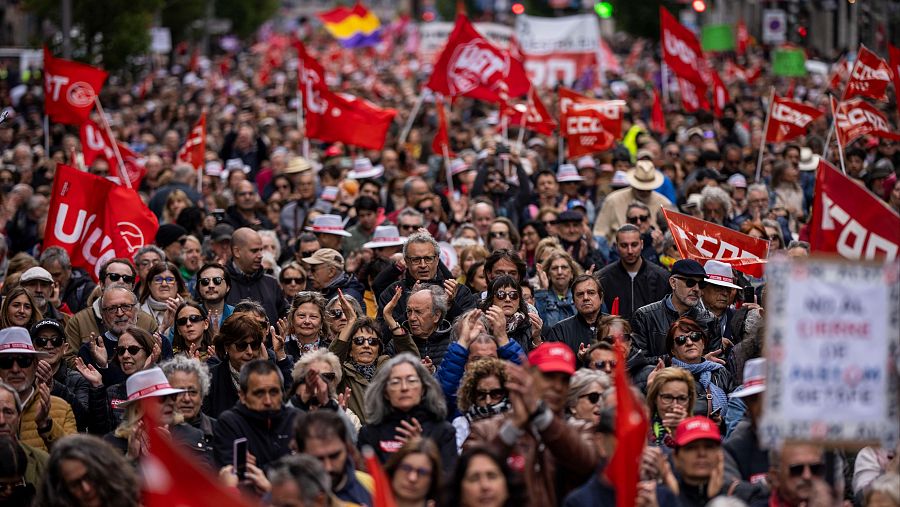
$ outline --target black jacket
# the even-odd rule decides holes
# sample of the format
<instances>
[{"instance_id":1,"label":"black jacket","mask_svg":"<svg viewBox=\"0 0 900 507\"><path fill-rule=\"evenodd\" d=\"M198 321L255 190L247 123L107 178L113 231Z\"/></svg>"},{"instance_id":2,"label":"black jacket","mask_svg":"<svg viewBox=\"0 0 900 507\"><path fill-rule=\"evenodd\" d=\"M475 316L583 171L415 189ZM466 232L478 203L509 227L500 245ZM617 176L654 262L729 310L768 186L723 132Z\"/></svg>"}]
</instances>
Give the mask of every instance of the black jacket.
<instances>
[{"instance_id":1,"label":"black jacket","mask_svg":"<svg viewBox=\"0 0 900 507\"><path fill-rule=\"evenodd\" d=\"M445 470L453 470L457 457L457 450L455 438L455 428L448 422L427 411L423 406L419 405L407 412L392 410L379 424L366 424L360 429L357 444L360 450L368 445L372 447L382 464L394 453L398 451L403 445L397 438L396 428L400 425L401 421L409 421L414 417L423 427L422 437L432 439L439 449Z\"/></svg>"},{"instance_id":2,"label":"black jacket","mask_svg":"<svg viewBox=\"0 0 900 507\"><path fill-rule=\"evenodd\" d=\"M352 296L360 305L364 316L366 312L365 300L363 296L365 289L362 283L354 275L344 272L329 283L329 285L320 291L328 302L334 297L338 296L339 288L345 295Z\"/></svg>"},{"instance_id":3,"label":"black jacket","mask_svg":"<svg viewBox=\"0 0 900 507\"><path fill-rule=\"evenodd\" d=\"M202 412L212 418L218 418L221 413L234 407L239 400L238 390L233 383L228 362L219 362L213 365L213 361L209 361L211 382L209 392L203 402ZM284 379L284 392L289 392L292 379L293 361L288 354L282 361L273 361L275 355L273 350L268 349L268 356L278 367Z\"/></svg>"},{"instance_id":4,"label":"black jacket","mask_svg":"<svg viewBox=\"0 0 900 507\"><path fill-rule=\"evenodd\" d=\"M426 340L422 340L412 337L414 343L418 349L420 358L424 359L426 356L430 358L436 368L438 368L442 362L452 341L451 328L446 322L439 323L439 328L434 331ZM385 353L392 356L396 354L393 339L385 348ZM441 324L445 324L442 329Z\"/></svg>"},{"instance_id":5,"label":"black jacket","mask_svg":"<svg viewBox=\"0 0 900 507\"><path fill-rule=\"evenodd\" d=\"M761 448L758 438L756 429L749 420L746 418L740 422L726 439L723 445L725 453L725 484L731 484L738 481L734 494L749 504L753 501L768 498L770 489L766 480L769 469L769 456L767 451Z\"/></svg>"},{"instance_id":6,"label":"black jacket","mask_svg":"<svg viewBox=\"0 0 900 507\"><path fill-rule=\"evenodd\" d=\"M225 212L225 222L231 225L236 229L246 227L256 230L269 230L274 229L274 224L263 214L257 211L254 218L260 222L258 224L250 222L243 217L235 205L230 205Z\"/></svg>"},{"instance_id":7,"label":"black jacket","mask_svg":"<svg viewBox=\"0 0 900 507\"><path fill-rule=\"evenodd\" d=\"M58 369L53 377L54 381L52 386L51 395L59 397L67 401L71 406L76 419L76 423L79 431L85 431L90 421L90 415L88 411L89 403L89 394L90 384L77 370L68 368L66 362L62 360Z\"/></svg>"},{"instance_id":8,"label":"black jacket","mask_svg":"<svg viewBox=\"0 0 900 507\"><path fill-rule=\"evenodd\" d=\"M277 279L267 274L261 269L252 274L246 274L239 271L231 260L226 267L231 280L231 287L224 303L234 306L243 299L250 299L260 303L265 309L269 321L273 326L287 310L288 306L282 289Z\"/></svg>"},{"instance_id":9,"label":"black jacket","mask_svg":"<svg viewBox=\"0 0 900 507\"><path fill-rule=\"evenodd\" d=\"M681 316L685 316L691 318L707 331L707 336L711 337L705 345L705 351L716 350L721 344L721 339L715 332L713 324L713 316L699 304L683 315L669 307L671 296L668 295L661 300L639 308L631 318L632 334L632 346L644 350L647 358L651 363L655 363L662 356L667 355L665 339L671 324Z\"/></svg>"},{"instance_id":10,"label":"black jacket","mask_svg":"<svg viewBox=\"0 0 900 507\"><path fill-rule=\"evenodd\" d=\"M392 263L378 274L373 281L372 286L373 293L380 301L380 297L389 286L403 279L405 274L405 270L399 268L397 264ZM446 268L443 262L439 261L438 272L439 270L439 276L442 275L443 279L454 278L450 270ZM390 297L386 300L390 301Z\"/></svg>"},{"instance_id":11,"label":"black jacket","mask_svg":"<svg viewBox=\"0 0 900 507\"><path fill-rule=\"evenodd\" d=\"M69 282L60 296L61 301L66 304L69 310L74 314L86 307L88 299L96 285L88 274L83 270L79 268L72 268Z\"/></svg>"},{"instance_id":12,"label":"black jacket","mask_svg":"<svg viewBox=\"0 0 900 507\"><path fill-rule=\"evenodd\" d=\"M553 342L562 342L569 346L577 356L581 345L588 346L596 335L596 323L588 323L579 312L575 315L559 322L551 328L544 341ZM597 318L598 322L606 314L600 313Z\"/></svg>"},{"instance_id":13,"label":"black jacket","mask_svg":"<svg viewBox=\"0 0 900 507\"><path fill-rule=\"evenodd\" d=\"M393 297L396 285L402 286L402 294L393 312L394 319L401 324L407 320L406 315L407 303L410 292L417 281L407 273L404 277L387 287L380 295L378 299L378 313L383 337L390 337L391 333L384 321L382 312L384 307ZM456 318L466 311L475 307L476 299L469 289L463 285L458 285L454 299L450 304L449 312L443 317L449 322L454 322ZM451 277L445 275L439 268L433 281L428 282L443 287L444 280Z\"/></svg>"},{"instance_id":14,"label":"black jacket","mask_svg":"<svg viewBox=\"0 0 900 507\"><path fill-rule=\"evenodd\" d=\"M612 305L615 298L619 297L619 315L625 319L630 320L635 311L643 306L660 300L671 291L668 281L670 273L661 267L642 259L640 268L633 279L627 272L620 261L610 264L599 271L599 277L603 290L605 304L607 309L612 309Z\"/></svg>"},{"instance_id":15,"label":"black jacket","mask_svg":"<svg viewBox=\"0 0 900 507\"><path fill-rule=\"evenodd\" d=\"M168 427L169 433L182 449L190 451L190 454L213 469L212 451L212 447L204 440L204 436L202 431L186 423L182 423ZM128 439L115 436L112 432L102 436L104 440L125 455L128 450Z\"/></svg>"},{"instance_id":16,"label":"black jacket","mask_svg":"<svg viewBox=\"0 0 900 507\"><path fill-rule=\"evenodd\" d=\"M244 436L248 441L248 451L256 457L256 467L265 470L268 464L291 452L289 445L293 437L293 429L296 418L300 413L297 409L285 406L278 410L261 412L251 410L242 403L238 403L233 408L222 413L217 421L214 437L214 460L218 468L232 463L233 455L233 441Z\"/></svg>"}]
</instances>

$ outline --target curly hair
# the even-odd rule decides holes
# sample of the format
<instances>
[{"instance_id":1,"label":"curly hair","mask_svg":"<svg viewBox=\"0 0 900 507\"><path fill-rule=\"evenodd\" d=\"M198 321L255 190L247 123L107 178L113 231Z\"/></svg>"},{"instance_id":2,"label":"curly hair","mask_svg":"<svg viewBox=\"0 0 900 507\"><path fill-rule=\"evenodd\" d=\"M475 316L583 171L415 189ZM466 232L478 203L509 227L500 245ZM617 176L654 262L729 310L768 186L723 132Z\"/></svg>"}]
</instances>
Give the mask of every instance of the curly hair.
<instances>
[{"instance_id":1,"label":"curly hair","mask_svg":"<svg viewBox=\"0 0 900 507\"><path fill-rule=\"evenodd\" d=\"M211 377L208 364L198 359L179 354L176 354L171 358L159 364L159 366L167 377L177 372L189 374L194 374L198 377L200 396L201 400L210 392Z\"/></svg>"},{"instance_id":2,"label":"curly hair","mask_svg":"<svg viewBox=\"0 0 900 507\"><path fill-rule=\"evenodd\" d=\"M14 325L9 318L9 308L14 299L25 294L32 309L31 315L28 321L23 326L26 330L30 330L33 325L42 319L42 314L30 293L20 285L12 288L9 292L3 299L2 305L0 305L0 330Z\"/></svg>"},{"instance_id":3,"label":"curly hair","mask_svg":"<svg viewBox=\"0 0 900 507\"><path fill-rule=\"evenodd\" d=\"M437 419L444 419L447 413L447 409L441 387L435 379L422 363L419 358L410 353L401 353L382 364L370 382L364 398L364 404L368 424L376 425L382 422L393 409L388 405L385 395L389 378L394 367L403 364L409 364L415 369L422 384L422 397L420 405Z\"/></svg>"},{"instance_id":4,"label":"curly hair","mask_svg":"<svg viewBox=\"0 0 900 507\"><path fill-rule=\"evenodd\" d=\"M496 358L482 358L467 365L457 393L457 405L461 413L464 413L469 410L474 403L475 396L478 382L482 379L492 376L497 377L502 387L505 386L507 379L506 369L503 361Z\"/></svg>"},{"instance_id":5,"label":"curly hair","mask_svg":"<svg viewBox=\"0 0 900 507\"><path fill-rule=\"evenodd\" d=\"M651 415L656 414L657 410L656 401L660 391L665 384L676 381L684 382L687 386L689 399L686 408L689 417L693 414L694 407L696 400L696 385L692 374L688 371L684 369L676 367L667 367L657 372L654 377L653 382L648 385L646 399Z\"/></svg>"}]
</instances>

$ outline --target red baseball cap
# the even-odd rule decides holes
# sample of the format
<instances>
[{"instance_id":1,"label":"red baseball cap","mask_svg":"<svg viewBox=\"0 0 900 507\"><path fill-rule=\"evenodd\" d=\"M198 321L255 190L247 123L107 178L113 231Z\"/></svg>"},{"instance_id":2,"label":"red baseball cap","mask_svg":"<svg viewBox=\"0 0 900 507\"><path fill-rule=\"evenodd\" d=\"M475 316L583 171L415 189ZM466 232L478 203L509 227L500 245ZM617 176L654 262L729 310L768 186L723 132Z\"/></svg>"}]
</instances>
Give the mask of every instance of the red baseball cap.
<instances>
[{"instance_id":1,"label":"red baseball cap","mask_svg":"<svg viewBox=\"0 0 900 507\"><path fill-rule=\"evenodd\" d=\"M576 361L574 353L570 347L560 342L544 342L536 348L527 356L530 364L537 367L542 372L547 373L562 372L570 375L574 374Z\"/></svg>"},{"instance_id":2,"label":"red baseball cap","mask_svg":"<svg viewBox=\"0 0 900 507\"><path fill-rule=\"evenodd\" d=\"M693 416L682 421L678 426L676 430L674 439L677 446L681 447L695 441L704 439L711 440L721 443L721 436L718 426L710 419L704 416Z\"/></svg>"}]
</instances>

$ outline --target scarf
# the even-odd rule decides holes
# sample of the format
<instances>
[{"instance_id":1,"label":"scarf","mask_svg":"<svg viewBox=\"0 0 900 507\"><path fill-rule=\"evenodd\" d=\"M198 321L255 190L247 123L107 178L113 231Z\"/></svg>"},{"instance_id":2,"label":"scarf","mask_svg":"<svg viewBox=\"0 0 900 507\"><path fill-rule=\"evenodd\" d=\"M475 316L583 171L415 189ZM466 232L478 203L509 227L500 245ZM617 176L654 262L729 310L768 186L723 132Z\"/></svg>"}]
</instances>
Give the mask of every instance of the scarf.
<instances>
[{"instance_id":1,"label":"scarf","mask_svg":"<svg viewBox=\"0 0 900 507\"><path fill-rule=\"evenodd\" d=\"M652 435L649 443L654 444L659 447L675 448L674 438L667 429L663 426L661 418L658 413L653 415L652 426Z\"/></svg>"},{"instance_id":2,"label":"scarf","mask_svg":"<svg viewBox=\"0 0 900 507\"><path fill-rule=\"evenodd\" d=\"M234 369L230 362L228 364L229 370L231 377L232 382L236 390L240 391L239 386L240 372Z\"/></svg>"},{"instance_id":3,"label":"scarf","mask_svg":"<svg viewBox=\"0 0 900 507\"><path fill-rule=\"evenodd\" d=\"M167 310L167 305L165 302L161 302L154 299L152 295L147 297L146 303L148 307L157 312L163 312Z\"/></svg>"},{"instance_id":4,"label":"scarf","mask_svg":"<svg viewBox=\"0 0 900 507\"><path fill-rule=\"evenodd\" d=\"M688 370L700 383L708 393L712 395L713 410L721 409L723 420L727 404L727 396L721 388L711 382L712 372L725 367L720 364L713 361L705 360L696 364L691 364L685 363L675 358L672 358L672 365Z\"/></svg>"},{"instance_id":5,"label":"scarf","mask_svg":"<svg viewBox=\"0 0 900 507\"><path fill-rule=\"evenodd\" d=\"M482 407L473 404L466 412L465 416L469 423L484 419L507 412L511 408L507 397L503 399L503 400L495 404Z\"/></svg>"},{"instance_id":6,"label":"scarf","mask_svg":"<svg viewBox=\"0 0 900 507\"><path fill-rule=\"evenodd\" d=\"M363 365L351 360L350 363L355 370L362 375L367 381L371 381L374 376L376 372L377 362L367 365Z\"/></svg>"}]
</instances>

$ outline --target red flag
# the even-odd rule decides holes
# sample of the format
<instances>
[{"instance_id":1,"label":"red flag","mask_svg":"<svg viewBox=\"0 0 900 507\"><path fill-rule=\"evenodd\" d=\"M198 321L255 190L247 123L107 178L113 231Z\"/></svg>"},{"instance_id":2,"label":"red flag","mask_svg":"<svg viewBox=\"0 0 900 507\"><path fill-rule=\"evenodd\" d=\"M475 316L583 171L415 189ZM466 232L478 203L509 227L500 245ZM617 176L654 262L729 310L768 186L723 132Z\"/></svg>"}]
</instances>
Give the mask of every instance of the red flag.
<instances>
[{"instance_id":1,"label":"red flag","mask_svg":"<svg viewBox=\"0 0 900 507\"><path fill-rule=\"evenodd\" d=\"M178 153L177 160L185 162L191 165L195 170L199 170L203 167L205 162L206 140L206 114L202 113L200 118L194 126L184 144Z\"/></svg>"},{"instance_id":2,"label":"red flag","mask_svg":"<svg viewBox=\"0 0 900 507\"><path fill-rule=\"evenodd\" d=\"M503 102L512 97L524 95L530 87L524 67L521 62L511 57L510 53L501 50L488 41L477 31L464 14L457 14L456 23L447 43L436 62L430 79L426 86L433 91L450 97L467 96L490 102Z\"/></svg>"},{"instance_id":3,"label":"red flag","mask_svg":"<svg viewBox=\"0 0 900 507\"><path fill-rule=\"evenodd\" d=\"M812 251L836 253L848 259L859 260L885 259L891 262L897 258L900 247L900 216L884 202L871 194L855 180L845 175L823 160L819 161L812 214L809 230L810 236L809 240Z\"/></svg>"},{"instance_id":4,"label":"red flag","mask_svg":"<svg viewBox=\"0 0 900 507\"><path fill-rule=\"evenodd\" d=\"M683 78L679 77L677 78L683 109L688 113L693 113L699 110L709 110L709 104L706 98L706 89L705 85L695 83Z\"/></svg>"},{"instance_id":5,"label":"red flag","mask_svg":"<svg viewBox=\"0 0 900 507\"><path fill-rule=\"evenodd\" d=\"M862 96L878 100L886 99L886 88L893 78L890 65L874 53L868 50L865 46L861 46L858 52L856 61L851 72L849 81L844 91L842 102L856 96Z\"/></svg>"},{"instance_id":6,"label":"red flag","mask_svg":"<svg viewBox=\"0 0 900 507\"><path fill-rule=\"evenodd\" d=\"M717 71L712 71L711 73L713 81L713 103L714 113L717 118L722 118L724 107L730 100L729 94Z\"/></svg>"},{"instance_id":7,"label":"red flag","mask_svg":"<svg viewBox=\"0 0 900 507\"><path fill-rule=\"evenodd\" d=\"M533 87L528 94L528 101L523 104L511 104L507 103L501 110L501 114L509 119L509 125L518 126L523 126L527 129L547 135L551 135L556 128L557 124L549 113L537 94Z\"/></svg>"},{"instance_id":8,"label":"red flag","mask_svg":"<svg viewBox=\"0 0 900 507\"><path fill-rule=\"evenodd\" d=\"M85 268L97 281L100 268L105 262L115 257L131 258L138 249L153 242L158 228L158 222L155 216L145 205L135 190L119 185L105 178L80 171L59 163L54 179L43 245L44 250L50 246L59 246L68 252L74 266Z\"/></svg>"},{"instance_id":9,"label":"red flag","mask_svg":"<svg viewBox=\"0 0 900 507\"><path fill-rule=\"evenodd\" d=\"M145 159L135 152L126 144L117 142L118 147L132 188L138 189L142 179L146 173L145 164ZM118 164L110 163L110 179L115 182L121 184Z\"/></svg>"},{"instance_id":10,"label":"red flag","mask_svg":"<svg viewBox=\"0 0 900 507\"><path fill-rule=\"evenodd\" d=\"M454 156L450 149L450 144L448 132L448 126L443 98L439 97L435 102L438 116L438 131L434 137L432 144L432 153L441 156Z\"/></svg>"},{"instance_id":11,"label":"red flag","mask_svg":"<svg viewBox=\"0 0 900 507\"><path fill-rule=\"evenodd\" d=\"M676 75L700 86L704 83L703 74L700 62L703 58L702 50L699 42L694 33L679 23L665 7L660 6L661 28L661 39L664 61Z\"/></svg>"},{"instance_id":12,"label":"red flag","mask_svg":"<svg viewBox=\"0 0 900 507\"><path fill-rule=\"evenodd\" d=\"M91 66L68 60L54 58L45 46L44 51L44 90L45 112L53 122L78 125L87 120L94 105L95 98L100 92L108 74L102 70Z\"/></svg>"},{"instance_id":13,"label":"red flag","mask_svg":"<svg viewBox=\"0 0 900 507\"><path fill-rule=\"evenodd\" d=\"M766 133L766 142L775 143L785 142L805 134L808 126L817 118L823 115L822 111L806 105L779 97L776 95L769 111L768 126Z\"/></svg>"},{"instance_id":14,"label":"red flag","mask_svg":"<svg viewBox=\"0 0 900 507\"><path fill-rule=\"evenodd\" d=\"M702 264L707 260L714 259L730 264L733 268L758 278L763 276L764 267L768 254L769 242L690 216L664 209L664 213L679 252L683 258L695 259Z\"/></svg>"},{"instance_id":15,"label":"red flag","mask_svg":"<svg viewBox=\"0 0 900 507\"><path fill-rule=\"evenodd\" d=\"M392 490L391 483L376 456L373 452L364 452L367 470L374 480L374 490L372 496L372 507L395 507L396 505Z\"/></svg>"},{"instance_id":16,"label":"red flag","mask_svg":"<svg viewBox=\"0 0 900 507\"><path fill-rule=\"evenodd\" d=\"M835 106L835 125L837 141L844 147L864 135L872 135L878 137L896 140L900 140L900 135L891 127L885 114L872 105L860 99L854 99L847 102L842 102Z\"/></svg>"},{"instance_id":17,"label":"red flag","mask_svg":"<svg viewBox=\"0 0 900 507\"><path fill-rule=\"evenodd\" d=\"M611 306L610 315L614 315L615 316L619 315L619 308L620 300L619 296L615 297Z\"/></svg>"},{"instance_id":18,"label":"red flag","mask_svg":"<svg viewBox=\"0 0 900 507\"><path fill-rule=\"evenodd\" d=\"M87 120L80 126L80 134L85 166L90 166L98 158L104 158L110 166L109 171L110 179L117 183L124 184L120 178L120 169L113 145L105 130L91 120ZM143 159L124 144L116 142L132 187L138 188L145 172Z\"/></svg>"},{"instance_id":19,"label":"red flag","mask_svg":"<svg viewBox=\"0 0 900 507\"><path fill-rule=\"evenodd\" d=\"M615 488L616 507L634 507L636 503L641 458L646 441L649 424L642 404L634 395L626 374L626 363L621 342L615 346L616 364L614 371L614 383L616 387L616 398L615 433L617 444L604 473ZM617 343L622 338L618 336Z\"/></svg>"},{"instance_id":20,"label":"red flag","mask_svg":"<svg viewBox=\"0 0 900 507\"><path fill-rule=\"evenodd\" d=\"M663 110L661 100L658 92L654 88L653 94L654 98L651 116L651 121L650 126L651 130L660 134L664 134L666 130L665 116Z\"/></svg>"},{"instance_id":21,"label":"red flag","mask_svg":"<svg viewBox=\"0 0 900 507\"><path fill-rule=\"evenodd\" d=\"M741 55L745 54L747 47L749 43L749 34L747 30L746 25L742 18L738 22L736 28L736 47L737 53Z\"/></svg>"},{"instance_id":22,"label":"red flag","mask_svg":"<svg viewBox=\"0 0 900 507\"><path fill-rule=\"evenodd\" d=\"M789 99L793 99L796 85L796 79L792 78L789 82L789 87L787 91L786 92L785 97Z\"/></svg>"},{"instance_id":23,"label":"red flag","mask_svg":"<svg viewBox=\"0 0 900 507\"><path fill-rule=\"evenodd\" d=\"M845 56L841 58L833 67L833 73L829 83L829 90L840 92L843 85L843 81L848 77L848 73Z\"/></svg>"},{"instance_id":24,"label":"red flag","mask_svg":"<svg viewBox=\"0 0 900 507\"><path fill-rule=\"evenodd\" d=\"M891 44L888 45L889 51L890 67L892 71L895 95L898 111L900 111L900 49Z\"/></svg>"},{"instance_id":25,"label":"red flag","mask_svg":"<svg viewBox=\"0 0 900 507\"><path fill-rule=\"evenodd\" d=\"M560 122L562 134L566 137L566 144L567 154L569 158L610 149L622 135L622 122L624 114L624 102L616 100L609 101L585 97L565 88L559 88L560 104Z\"/></svg>"}]
</instances>

